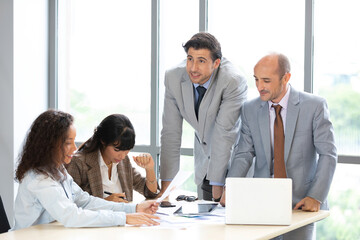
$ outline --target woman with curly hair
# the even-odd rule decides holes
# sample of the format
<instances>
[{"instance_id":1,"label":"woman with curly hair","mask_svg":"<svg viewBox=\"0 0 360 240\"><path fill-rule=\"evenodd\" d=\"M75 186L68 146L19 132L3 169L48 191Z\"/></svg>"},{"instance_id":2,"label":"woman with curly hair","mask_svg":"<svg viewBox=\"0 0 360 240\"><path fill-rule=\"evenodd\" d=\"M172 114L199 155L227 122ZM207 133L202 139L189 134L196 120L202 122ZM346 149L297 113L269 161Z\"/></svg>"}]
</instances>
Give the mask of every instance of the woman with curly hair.
<instances>
[{"instance_id":1,"label":"woman with curly hair","mask_svg":"<svg viewBox=\"0 0 360 240\"><path fill-rule=\"evenodd\" d=\"M72 178L67 172L64 165L71 162L73 154L76 149L75 140L76 132L73 122L73 117L69 114L60 111L52 110L48 110L41 114L33 123L27 135L22 151L19 156L19 163L16 172L16 179L20 182L15 203L15 224L12 230L28 227L34 225L58 221L67 227L96 227L113 226L129 224L136 224L157 225L158 223L151 218L158 218L152 215L157 211L158 204L153 201L146 201L139 204L118 203L106 201L102 199L91 196L85 192L74 182Z\"/></svg>"},{"instance_id":2,"label":"woman with curly hair","mask_svg":"<svg viewBox=\"0 0 360 240\"><path fill-rule=\"evenodd\" d=\"M133 125L125 115L119 114L112 114L103 119L94 132L93 136L86 141L78 150L70 164L66 165L67 170L77 184L85 191L94 196L103 198L110 201L121 202L133 201L133 190L138 192L148 199L152 199L156 197L158 188L154 167L154 162L152 156L148 153L133 157L135 163L140 167L145 169L146 177L143 177L136 169L132 167L128 154L135 144L135 133Z\"/></svg>"}]
</instances>

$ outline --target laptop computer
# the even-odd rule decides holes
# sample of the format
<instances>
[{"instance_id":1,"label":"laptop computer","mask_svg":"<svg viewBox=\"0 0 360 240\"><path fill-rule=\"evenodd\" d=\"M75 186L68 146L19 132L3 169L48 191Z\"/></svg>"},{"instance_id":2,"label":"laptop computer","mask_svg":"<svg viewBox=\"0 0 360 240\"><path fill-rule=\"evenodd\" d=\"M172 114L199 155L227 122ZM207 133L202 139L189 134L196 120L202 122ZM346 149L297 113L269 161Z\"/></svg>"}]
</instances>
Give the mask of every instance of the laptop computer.
<instances>
[{"instance_id":1,"label":"laptop computer","mask_svg":"<svg viewBox=\"0 0 360 240\"><path fill-rule=\"evenodd\" d=\"M292 180L288 178L226 178L225 215L225 220L226 224L244 224L267 225L291 225L292 209Z\"/></svg>"}]
</instances>

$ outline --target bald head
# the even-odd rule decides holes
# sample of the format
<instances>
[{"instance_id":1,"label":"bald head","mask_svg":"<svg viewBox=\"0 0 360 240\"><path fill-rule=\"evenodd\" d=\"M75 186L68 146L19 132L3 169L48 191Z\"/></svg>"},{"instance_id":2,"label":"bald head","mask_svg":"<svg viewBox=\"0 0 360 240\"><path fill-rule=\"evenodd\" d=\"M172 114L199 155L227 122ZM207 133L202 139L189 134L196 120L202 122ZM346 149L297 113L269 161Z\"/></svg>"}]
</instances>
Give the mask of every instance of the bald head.
<instances>
[{"instance_id":1,"label":"bald head","mask_svg":"<svg viewBox=\"0 0 360 240\"><path fill-rule=\"evenodd\" d=\"M291 69L289 60L284 54L278 53L273 53L269 54L260 59L254 68L259 67L273 68L273 71L275 71L281 79L281 77L285 75L283 74L290 73L290 72Z\"/></svg>"},{"instance_id":2,"label":"bald head","mask_svg":"<svg viewBox=\"0 0 360 240\"><path fill-rule=\"evenodd\" d=\"M267 55L260 59L254 68L254 76L257 88L260 94L260 98L264 101L271 101L277 103L281 100L286 93L288 88L288 83L291 76L290 71L290 65L288 59L285 55L276 53L271 54Z\"/></svg>"}]
</instances>

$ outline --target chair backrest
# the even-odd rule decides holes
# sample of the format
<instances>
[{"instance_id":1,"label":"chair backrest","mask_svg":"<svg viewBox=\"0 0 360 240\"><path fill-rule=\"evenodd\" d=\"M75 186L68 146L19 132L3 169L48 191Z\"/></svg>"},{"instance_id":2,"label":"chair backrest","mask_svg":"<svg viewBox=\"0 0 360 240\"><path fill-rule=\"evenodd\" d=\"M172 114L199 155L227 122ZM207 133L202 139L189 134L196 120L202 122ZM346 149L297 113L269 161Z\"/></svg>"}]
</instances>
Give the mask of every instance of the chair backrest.
<instances>
[{"instance_id":1,"label":"chair backrest","mask_svg":"<svg viewBox=\"0 0 360 240\"><path fill-rule=\"evenodd\" d=\"M8 220L3 204L1 197L0 195L0 234L6 232L10 229L10 226Z\"/></svg>"}]
</instances>

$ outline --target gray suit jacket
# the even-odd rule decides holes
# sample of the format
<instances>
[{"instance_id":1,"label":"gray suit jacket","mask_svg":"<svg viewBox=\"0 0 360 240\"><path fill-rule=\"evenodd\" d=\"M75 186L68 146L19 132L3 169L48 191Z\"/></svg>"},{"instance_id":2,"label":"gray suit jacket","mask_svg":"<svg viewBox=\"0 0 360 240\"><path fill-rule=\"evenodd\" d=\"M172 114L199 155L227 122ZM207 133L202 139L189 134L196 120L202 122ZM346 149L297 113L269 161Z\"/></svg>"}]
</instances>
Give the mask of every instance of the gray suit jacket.
<instances>
[{"instance_id":1,"label":"gray suit jacket","mask_svg":"<svg viewBox=\"0 0 360 240\"><path fill-rule=\"evenodd\" d=\"M103 198L103 190L100 167L99 162L99 151L98 151L87 154L81 153L77 153L73 158L71 162L65 166L68 172L73 178L76 183L85 191L94 196L98 197ZM133 190L135 190L147 198L154 198L158 195L152 192L147 188L146 183L146 179L134 168L133 168L127 155L126 158L118 163L117 168L118 175L123 192L125 192L128 201L132 201L133 197Z\"/></svg>"},{"instance_id":2,"label":"gray suit jacket","mask_svg":"<svg viewBox=\"0 0 360 240\"><path fill-rule=\"evenodd\" d=\"M219 67L213 74L211 83L203 99L199 108L199 119L196 118L194 107L194 90L193 85L186 71L186 60L176 67L166 72L165 77L165 96L161 136L161 144L160 167L161 179L173 179L179 169L180 152L182 132L182 124L184 119L194 128L195 132L194 156L195 160L195 183L198 184L203 180L206 174L208 180L221 183L225 181L225 176L229 161L231 158L233 146L237 139L240 126L240 109L247 96L247 87L246 82L237 69L227 60L223 58Z\"/></svg>"},{"instance_id":3,"label":"gray suit jacket","mask_svg":"<svg viewBox=\"0 0 360 240\"><path fill-rule=\"evenodd\" d=\"M322 202L321 209L328 209L326 200L332 180L336 165L337 159L333 128L329 118L329 113L326 101L323 99L314 95L297 91L291 87L286 118L285 135L285 160L287 176L293 180L293 206L306 196L314 198ZM270 177L271 153L269 114L268 103L257 98L244 104L241 115L242 123L240 139L236 148L229 173L228 177L244 177L249 169L255 156L255 162L254 177L259 177L266 178Z\"/></svg>"}]
</instances>

